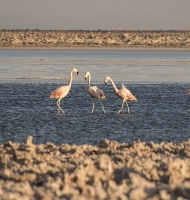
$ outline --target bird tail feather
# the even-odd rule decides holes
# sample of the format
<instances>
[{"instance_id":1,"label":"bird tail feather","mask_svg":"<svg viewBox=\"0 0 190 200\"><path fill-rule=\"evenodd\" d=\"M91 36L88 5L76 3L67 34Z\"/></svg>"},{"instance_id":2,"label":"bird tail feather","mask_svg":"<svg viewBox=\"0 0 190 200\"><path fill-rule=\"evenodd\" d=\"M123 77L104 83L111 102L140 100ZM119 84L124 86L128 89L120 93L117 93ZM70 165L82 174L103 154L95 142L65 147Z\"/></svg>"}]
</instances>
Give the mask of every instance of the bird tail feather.
<instances>
[{"instance_id":1,"label":"bird tail feather","mask_svg":"<svg viewBox=\"0 0 190 200\"><path fill-rule=\"evenodd\" d=\"M101 98L104 99L105 99L105 96L102 90L101 93Z\"/></svg>"},{"instance_id":2,"label":"bird tail feather","mask_svg":"<svg viewBox=\"0 0 190 200\"><path fill-rule=\"evenodd\" d=\"M137 101L137 99L134 95L130 94L127 95L128 100L135 101Z\"/></svg>"}]
</instances>

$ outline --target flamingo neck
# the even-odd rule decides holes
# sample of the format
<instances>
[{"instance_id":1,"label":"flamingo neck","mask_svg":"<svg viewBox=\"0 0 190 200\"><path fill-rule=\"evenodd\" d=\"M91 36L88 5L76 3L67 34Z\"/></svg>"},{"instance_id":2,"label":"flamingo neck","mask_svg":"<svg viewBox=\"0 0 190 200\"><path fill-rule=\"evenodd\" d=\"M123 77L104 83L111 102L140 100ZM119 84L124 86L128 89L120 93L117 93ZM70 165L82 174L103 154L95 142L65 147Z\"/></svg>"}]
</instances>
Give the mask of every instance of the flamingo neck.
<instances>
[{"instance_id":1,"label":"flamingo neck","mask_svg":"<svg viewBox=\"0 0 190 200\"><path fill-rule=\"evenodd\" d=\"M70 74L69 85L68 83L69 87L71 87L73 78L73 71L71 71Z\"/></svg>"},{"instance_id":2,"label":"flamingo neck","mask_svg":"<svg viewBox=\"0 0 190 200\"><path fill-rule=\"evenodd\" d=\"M88 80L88 89L90 89L90 87L91 75L89 73Z\"/></svg>"},{"instance_id":3,"label":"flamingo neck","mask_svg":"<svg viewBox=\"0 0 190 200\"><path fill-rule=\"evenodd\" d=\"M117 94L119 90L117 88L115 84L111 78L109 78L110 81L116 94Z\"/></svg>"}]
</instances>

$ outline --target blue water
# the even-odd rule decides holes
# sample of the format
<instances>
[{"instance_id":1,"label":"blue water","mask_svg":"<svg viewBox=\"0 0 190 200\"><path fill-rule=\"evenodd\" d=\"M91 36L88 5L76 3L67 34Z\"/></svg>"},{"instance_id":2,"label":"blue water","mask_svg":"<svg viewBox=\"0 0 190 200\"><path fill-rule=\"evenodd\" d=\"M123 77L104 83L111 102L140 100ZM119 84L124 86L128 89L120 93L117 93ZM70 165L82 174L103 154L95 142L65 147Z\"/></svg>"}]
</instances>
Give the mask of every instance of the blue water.
<instances>
[{"instance_id":1,"label":"blue water","mask_svg":"<svg viewBox=\"0 0 190 200\"><path fill-rule=\"evenodd\" d=\"M33 142L37 144L44 143L48 141L58 144L66 143L75 144L90 144L97 145L101 139L115 140L119 142L125 142L129 143L135 140L160 142L165 141L179 142L189 139L190 133L190 96L187 95L187 90L190 89L190 67L189 63L190 53L186 52L144 52L84 51L42 51L30 50L24 51L18 50L14 51L8 50L4 51L0 50L0 132L0 144L9 140L16 142L24 142L29 134L33 136ZM116 82L118 89L123 81L139 102L128 102L132 114L128 114L126 105L120 115L117 114L122 102L113 92L112 86L103 84L103 79L107 75L111 76ZM61 101L61 105L66 114L57 115L56 100L47 98L53 90L62 85L67 85L70 69L75 66L79 71L79 77L75 73L72 87L68 96ZM84 76L85 71L90 71L92 75L92 82L104 91L106 99L102 101L107 114L103 113L101 106L98 100L95 101L95 109L93 114L90 113L92 108L92 101L87 91ZM131 80L127 79L129 76Z\"/></svg>"}]
</instances>

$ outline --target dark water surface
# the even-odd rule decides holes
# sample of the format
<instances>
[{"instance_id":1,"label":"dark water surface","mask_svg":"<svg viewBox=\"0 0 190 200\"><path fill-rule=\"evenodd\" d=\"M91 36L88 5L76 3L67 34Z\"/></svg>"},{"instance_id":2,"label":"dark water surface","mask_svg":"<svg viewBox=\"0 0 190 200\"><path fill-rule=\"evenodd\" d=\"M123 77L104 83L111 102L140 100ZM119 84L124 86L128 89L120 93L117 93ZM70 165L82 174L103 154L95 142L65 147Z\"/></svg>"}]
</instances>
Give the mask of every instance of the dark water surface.
<instances>
[{"instance_id":1,"label":"dark water surface","mask_svg":"<svg viewBox=\"0 0 190 200\"><path fill-rule=\"evenodd\" d=\"M67 143L74 144L90 144L97 145L101 139L117 140L119 142L131 142L135 140L160 142L165 141L179 142L190 138L190 97L186 93L190 87L190 83L131 84L127 84L128 87L138 100L138 102L128 102L132 113L128 115L126 105L121 114L116 115L121 106L121 100L113 93L113 89L111 85L98 84L98 87L104 90L107 99L101 102L105 105L106 114L103 113L100 103L96 100L94 113L90 114L92 106L92 101L86 90L86 84L73 84L69 95L61 101L61 105L66 114L57 115L56 100L46 98L54 89L63 84L57 83L0 83L0 144L9 140L16 142L24 142L29 135L33 135L33 142L37 144L44 143L48 141L58 144ZM116 85L120 87L121 83Z\"/></svg>"}]
</instances>

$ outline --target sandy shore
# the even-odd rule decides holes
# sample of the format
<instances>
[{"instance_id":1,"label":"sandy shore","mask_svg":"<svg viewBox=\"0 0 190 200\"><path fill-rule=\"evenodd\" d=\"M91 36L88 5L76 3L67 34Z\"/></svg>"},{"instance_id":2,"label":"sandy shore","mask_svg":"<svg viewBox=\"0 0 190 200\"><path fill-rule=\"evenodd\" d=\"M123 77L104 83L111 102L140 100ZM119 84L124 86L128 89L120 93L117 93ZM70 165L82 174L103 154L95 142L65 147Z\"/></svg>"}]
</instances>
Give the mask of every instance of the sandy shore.
<instances>
[{"instance_id":1,"label":"sandy shore","mask_svg":"<svg viewBox=\"0 0 190 200\"><path fill-rule=\"evenodd\" d=\"M129 199L136 200L150 199L154 200L163 199L189 199L190 195L190 184L189 180L190 176L190 140L178 144L170 143L165 143L157 144L152 142L146 143L137 141L130 144L113 141L104 140L99 142L98 146L84 145L80 146L65 144L58 146L50 142L39 145L33 145L31 136L29 136L24 144L8 142L0 145L0 199L17 199L22 200L44 199L48 200L57 199L83 199L87 200L92 199L120 199L125 200Z\"/></svg>"}]
</instances>

